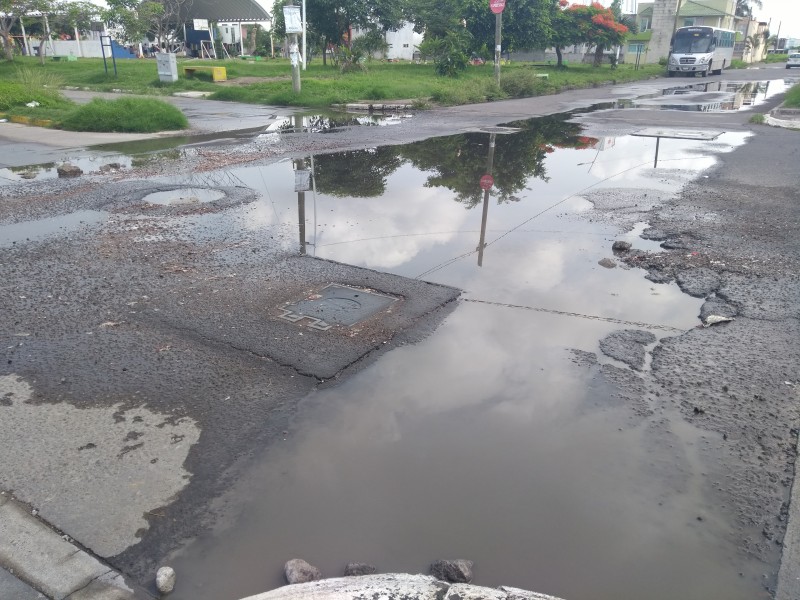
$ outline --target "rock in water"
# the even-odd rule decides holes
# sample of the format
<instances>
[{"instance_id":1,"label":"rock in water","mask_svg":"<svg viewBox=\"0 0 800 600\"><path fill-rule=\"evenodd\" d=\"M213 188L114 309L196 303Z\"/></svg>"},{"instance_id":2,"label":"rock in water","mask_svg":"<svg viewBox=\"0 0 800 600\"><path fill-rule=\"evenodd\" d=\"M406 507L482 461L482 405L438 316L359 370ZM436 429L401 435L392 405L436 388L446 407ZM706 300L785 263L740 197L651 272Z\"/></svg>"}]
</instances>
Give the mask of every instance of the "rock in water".
<instances>
[{"instance_id":1,"label":"rock in water","mask_svg":"<svg viewBox=\"0 0 800 600\"><path fill-rule=\"evenodd\" d=\"M344 573L345 576L359 576L366 575L375 574L377 571L376 567L372 565L364 563L351 562L347 564Z\"/></svg>"},{"instance_id":2,"label":"rock in water","mask_svg":"<svg viewBox=\"0 0 800 600\"><path fill-rule=\"evenodd\" d=\"M713 325L725 322L729 322L735 319L731 317L722 316L718 315L709 315L704 318L703 325L705 327L709 327Z\"/></svg>"},{"instance_id":3,"label":"rock in water","mask_svg":"<svg viewBox=\"0 0 800 600\"><path fill-rule=\"evenodd\" d=\"M66 163L57 167L57 171L58 177L63 178L76 177L80 176L83 172L80 168L74 165Z\"/></svg>"},{"instance_id":4,"label":"rock in water","mask_svg":"<svg viewBox=\"0 0 800 600\"><path fill-rule=\"evenodd\" d=\"M438 560L432 563L430 569L430 574L438 579L452 583L470 583L473 576L472 568L474 563L471 560L458 559L454 560Z\"/></svg>"},{"instance_id":5,"label":"rock in water","mask_svg":"<svg viewBox=\"0 0 800 600\"><path fill-rule=\"evenodd\" d=\"M322 574L318 568L301 559L291 559L284 565L284 573L286 580L289 584L297 584L321 580Z\"/></svg>"},{"instance_id":6,"label":"rock in water","mask_svg":"<svg viewBox=\"0 0 800 600\"><path fill-rule=\"evenodd\" d=\"M609 269L615 268L616 264L612 259L608 258L604 258L599 261L598 262L599 265Z\"/></svg>"},{"instance_id":7,"label":"rock in water","mask_svg":"<svg viewBox=\"0 0 800 600\"><path fill-rule=\"evenodd\" d=\"M632 246L631 243L622 240L618 240L613 243L612 248L613 252L626 252L630 250Z\"/></svg>"},{"instance_id":8,"label":"rock in water","mask_svg":"<svg viewBox=\"0 0 800 600\"><path fill-rule=\"evenodd\" d=\"M166 566L158 569L156 576L156 586L159 591L164 594L167 594L173 591L176 579L176 575L174 570L170 567Z\"/></svg>"}]
</instances>

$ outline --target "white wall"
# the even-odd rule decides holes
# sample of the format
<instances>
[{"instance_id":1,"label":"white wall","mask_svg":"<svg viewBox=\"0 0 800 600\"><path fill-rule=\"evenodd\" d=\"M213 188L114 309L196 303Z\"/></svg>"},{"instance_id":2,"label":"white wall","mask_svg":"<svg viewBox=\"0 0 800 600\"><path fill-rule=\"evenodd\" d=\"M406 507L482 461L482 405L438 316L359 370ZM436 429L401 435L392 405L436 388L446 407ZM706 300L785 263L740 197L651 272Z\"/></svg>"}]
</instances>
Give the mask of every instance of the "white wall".
<instances>
[{"instance_id":1,"label":"white wall","mask_svg":"<svg viewBox=\"0 0 800 600\"><path fill-rule=\"evenodd\" d=\"M413 32L413 25L409 24L405 24L403 28L397 31L388 31L386 34L386 42L390 45L387 54L387 59L412 60L413 54L423 39L422 34Z\"/></svg>"}]
</instances>

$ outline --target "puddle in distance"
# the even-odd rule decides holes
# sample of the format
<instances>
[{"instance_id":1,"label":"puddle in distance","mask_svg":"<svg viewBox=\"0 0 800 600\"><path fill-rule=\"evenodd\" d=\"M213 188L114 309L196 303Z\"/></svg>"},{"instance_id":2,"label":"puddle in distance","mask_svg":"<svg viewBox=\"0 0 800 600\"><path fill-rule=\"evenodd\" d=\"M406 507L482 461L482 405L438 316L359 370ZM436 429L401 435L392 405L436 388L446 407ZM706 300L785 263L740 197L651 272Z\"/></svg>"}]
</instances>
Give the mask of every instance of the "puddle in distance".
<instances>
[{"instance_id":1,"label":"puddle in distance","mask_svg":"<svg viewBox=\"0 0 800 600\"><path fill-rule=\"evenodd\" d=\"M142 198L142 202L159 205L164 205L168 206L193 204L213 202L225 197L225 193L219 190L204 188L194 188L188 187L178 189L156 192L147 195Z\"/></svg>"},{"instance_id":2,"label":"puddle in distance","mask_svg":"<svg viewBox=\"0 0 800 600\"><path fill-rule=\"evenodd\" d=\"M634 99L625 99L598 105L598 107L618 109L631 108L663 110L674 110L708 112L727 112L753 108L763 103L778 94L785 92L789 87L783 79L756 82L708 81L675 86L665 89L658 93L641 96Z\"/></svg>"},{"instance_id":3,"label":"puddle in distance","mask_svg":"<svg viewBox=\"0 0 800 600\"><path fill-rule=\"evenodd\" d=\"M0 225L0 247L10 247L16 244L34 241L39 241L54 236L67 234L84 227L103 222L108 218L108 212L85 210L62 215L31 221Z\"/></svg>"},{"instance_id":4,"label":"puddle in distance","mask_svg":"<svg viewBox=\"0 0 800 600\"><path fill-rule=\"evenodd\" d=\"M623 326L603 319L618 318L684 329L696 325L701 301L682 294L675 285L653 285L636 269L599 267L615 239L628 239L637 247L653 247L636 236L646 227L636 205L643 193L675 190L663 169L688 177L715 163L714 155L742 143L746 134L723 134L714 141L660 140L659 169L653 169L656 139L630 137L597 139L582 135L580 127L554 118L509 124L522 130L510 136L472 133L411 144L312 157L304 166L315 174L305 198L305 218L299 221L293 162L226 170L224 180L260 190L263 200L219 214L174 220L200 239L235 232L255 245L267 235L294 249L300 230L306 254L456 286L481 303L464 302L422 343L396 349L338 387L319 391L304 401L289 438L272 447L225 499L241 509L234 520L190 545L172 563L183 575L173 595L176 600L236 599L282 585L281 567L288 558L303 557L336 577L348 561L374 562L381 571L426 572L429 561L449 556L476 560L476 584L524 587L574 600L608 600L631 597L653 600L722 598L740 600L763 598L759 567L742 559L730 537L734 516L707 496L696 453L699 446L714 443L714 436L648 411L648 406L622 405L591 368L574 364L571 349L598 353L598 340ZM620 197L628 214L625 229L594 219L586 195L599 188ZM201 174L169 181L185 185L213 185L220 174ZM489 171L495 180L486 204L478 181ZM510 306L563 310L596 318L552 314Z\"/></svg>"}]
</instances>

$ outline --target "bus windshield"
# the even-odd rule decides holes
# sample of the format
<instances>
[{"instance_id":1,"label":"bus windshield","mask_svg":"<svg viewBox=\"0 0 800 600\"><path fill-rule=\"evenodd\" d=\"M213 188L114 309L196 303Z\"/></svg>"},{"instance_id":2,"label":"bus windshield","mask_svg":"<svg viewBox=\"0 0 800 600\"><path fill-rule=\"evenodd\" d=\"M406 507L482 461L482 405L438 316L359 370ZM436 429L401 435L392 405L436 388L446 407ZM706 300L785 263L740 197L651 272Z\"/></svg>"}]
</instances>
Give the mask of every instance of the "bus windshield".
<instances>
[{"instance_id":1,"label":"bus windshield","mask_svg":"<svg viewBox=\"0 0 800 600\"><path fill-rule=\"evenodd\" d=\"M712 51L713 38L711 30L707 30L699 29L690 29L680 30L676 33L673 44L673 53L679 54L707 53Z\"/></svg>"}]
</instances>

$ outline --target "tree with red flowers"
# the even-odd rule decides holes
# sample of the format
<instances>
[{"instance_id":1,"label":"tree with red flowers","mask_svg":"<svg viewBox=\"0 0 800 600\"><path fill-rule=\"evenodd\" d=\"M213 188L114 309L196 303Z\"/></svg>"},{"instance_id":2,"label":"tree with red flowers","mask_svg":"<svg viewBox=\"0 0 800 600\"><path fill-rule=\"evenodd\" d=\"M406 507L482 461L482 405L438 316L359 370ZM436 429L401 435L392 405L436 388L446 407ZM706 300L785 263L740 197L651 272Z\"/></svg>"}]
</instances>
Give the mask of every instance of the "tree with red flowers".
<instances>
[{"instance_id":1,"label":"tree with red flowers","mask_svg":"<svg viewBox=\"0 0 800 600\"><path fill-rule=\"evenodd\" d=\"M604 49L623 44L628 33L628 28L624 25L619 23L612 8L606 8L597 2L593 2L590 6L573 4L566 11L571 18L577 37L581 41L595 46L594 66L601 66L603 54Z\"/></svg>"}]
</instances>

